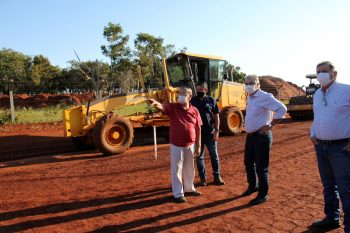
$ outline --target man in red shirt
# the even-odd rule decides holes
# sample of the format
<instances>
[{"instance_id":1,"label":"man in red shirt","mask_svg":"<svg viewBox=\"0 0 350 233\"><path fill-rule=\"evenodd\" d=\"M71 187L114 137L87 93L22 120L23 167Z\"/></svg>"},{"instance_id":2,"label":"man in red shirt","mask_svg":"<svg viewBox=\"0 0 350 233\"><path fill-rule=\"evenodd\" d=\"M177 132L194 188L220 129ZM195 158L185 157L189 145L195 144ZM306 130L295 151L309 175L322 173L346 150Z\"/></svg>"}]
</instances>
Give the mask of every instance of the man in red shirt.
<instances>
[{"instance_id":1,"label":"man in red shirt","mask_svg":"<svg viewBox=\"0 0 350 233\"><path fill-rule=\"evenodd\" d=\"M199 156L201 145L200 146L201 138L201 129L202 121L198 110L194 107L189 102L192 97L192 93L191 89L182 86L179 91L178 103L173 103L161 104L153 99L149 99L150 104L154 106L170 117L170 147L171 167L172 189L176 204L186 202L185 195L190 196L199 196L201 193L196 190L193 183L195 175L193 156ZM184 176L184 186L182 183L182 173Z\"/></svg>"}]
</instances>

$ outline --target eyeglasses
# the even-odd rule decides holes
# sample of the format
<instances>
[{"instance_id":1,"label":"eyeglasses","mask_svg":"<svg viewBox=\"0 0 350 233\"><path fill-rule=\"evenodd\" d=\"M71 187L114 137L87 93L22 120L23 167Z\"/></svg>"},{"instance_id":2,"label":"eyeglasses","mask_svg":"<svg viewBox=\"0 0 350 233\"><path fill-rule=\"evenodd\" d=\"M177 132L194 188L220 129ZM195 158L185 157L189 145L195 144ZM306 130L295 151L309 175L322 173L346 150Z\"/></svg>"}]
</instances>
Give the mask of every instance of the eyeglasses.
<instances>
[{"instance_id":1,"label":"eyeglasses","mask_svg":"<svg viewBox=\"0 0 350 233\"><path fill-rule=\"evenodd\" d=\"M254 85L256 83L252 82L248 82L250 83L243 83L246 85Z\"/></svg>"}]
</instances>

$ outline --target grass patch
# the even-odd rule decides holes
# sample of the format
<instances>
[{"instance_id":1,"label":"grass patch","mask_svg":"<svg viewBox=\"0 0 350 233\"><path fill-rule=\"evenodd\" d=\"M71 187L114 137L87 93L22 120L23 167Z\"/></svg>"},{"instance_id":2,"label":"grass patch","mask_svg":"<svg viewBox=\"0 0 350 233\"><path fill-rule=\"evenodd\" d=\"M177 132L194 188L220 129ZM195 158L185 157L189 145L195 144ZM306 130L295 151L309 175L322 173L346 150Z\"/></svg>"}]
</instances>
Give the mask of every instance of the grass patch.
<instances>
[{"instance_id":1,"label":"grass patch","mask_svg":"<svg viewBox=\"0 0 350 233\"><path fill-rule=\"evenodd\" d=\"M124 106L115 110L113 110L113 112L119 115L126 116L143 114L153 112L155 111L154 107L151 107L149 110L146 103L139 103L139 104L128 106Z\"/></svg>"},{"instance_id":2,"label":"grass patch","mask_svg":"<svg viewBox=\"0 0 350 233\"><path fill-rule=\"evenodd\" d=\"M63 110L69 108L66 106L54 106L56 107L38 108L15 108L15 120L14 124L37 123L51 122L62 121L62 115ZM149 110L146 103L135 104L137 105L128 106L124 106L120 108L112 111L119 115L126 116L135 115L140 114L151 113L155 111L154 106ZM8 124L12 124L10 110L6 109L0 109L0 125Z\"/></svg>"},{"instance_id":3,"label":"grass patch","mask_svg":"<svg viewBox=\"0 0 350 233\"><path fill-rule=\"evenodd\" d=\"M67 107L59 106L54 106L56 107L38 108L21 108L15 109L15 120L14 124L36 123L61 121L62 119L62 111ZM10 110L8 110L0 109L0 124L12 124L11 119Z\"/></svg>"}]
</instances>

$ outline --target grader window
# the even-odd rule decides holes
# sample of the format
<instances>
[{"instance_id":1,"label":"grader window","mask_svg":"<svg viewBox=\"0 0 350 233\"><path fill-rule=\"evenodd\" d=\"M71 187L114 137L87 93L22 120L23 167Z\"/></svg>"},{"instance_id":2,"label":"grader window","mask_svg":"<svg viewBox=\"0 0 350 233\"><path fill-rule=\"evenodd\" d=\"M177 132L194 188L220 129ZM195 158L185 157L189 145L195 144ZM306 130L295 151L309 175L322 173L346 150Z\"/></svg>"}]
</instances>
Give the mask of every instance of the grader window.
<instances>
[{"instance_id":1,"label":"grader window","mask_svg":"<svg viewBox=\"0 0 350 233\"><path fill-rule=\"evenodd\" d=\"M169 81L171 86L175 87L179 87L184 85L183 81L184 83L185 76L183 67L181 63L168 63L167 65L167 69L169 76Z\"/></svg>"},{"instance_id":2,"label":"grader window","mask_svg":"<svg viewBox=\"0 0 350 233\"><path fill-rule=\"evenodd\" d=\"M210 82L209 86L210 88L210 93L214 98L218 98L220 94L220 86L223 78L224 72L224 61L218 60L210 60L209 62Z\"/></svg>"}]
</instances>

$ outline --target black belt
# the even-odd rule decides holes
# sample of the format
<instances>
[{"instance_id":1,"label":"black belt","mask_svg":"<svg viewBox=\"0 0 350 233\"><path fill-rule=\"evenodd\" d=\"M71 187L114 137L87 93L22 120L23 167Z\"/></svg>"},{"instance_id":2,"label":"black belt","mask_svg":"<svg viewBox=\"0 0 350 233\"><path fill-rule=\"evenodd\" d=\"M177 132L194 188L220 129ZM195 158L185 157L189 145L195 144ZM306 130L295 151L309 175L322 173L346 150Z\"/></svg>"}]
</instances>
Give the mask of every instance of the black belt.
<instances>
[{"instance_id":1,"label":"black belt","mask_svg":"<svg viewBox=\"0 0 350 233\"><path fill-rule=\"evenodd\" d=\"M263 136L267 134L261 134L259 130L251 133L247 133L248 136Z\"/></svg>"},{"instance_id":2,"label":"black belt","mask_svg":"<svg viewBox=\"0 0 350 233\"><path fill-rule=\"evenodd\" d=\"M247 133L247 135L251 136L256 135L260 135L259 131L254 131L256 132Z\"/></svg>"},{"instance_id":3,"label":"black belt","mask_svg":"<svg viewBox=\"0 0 350 233\"><path fill-rule=\"evenodd\" d=\"M323 140L317 139L317 141L318 143L330 145L335 144L340 144L348 142L348 143L350 142L350 138L345 138L345 139L329 140Z\"/></svg>"}]
</instances>

